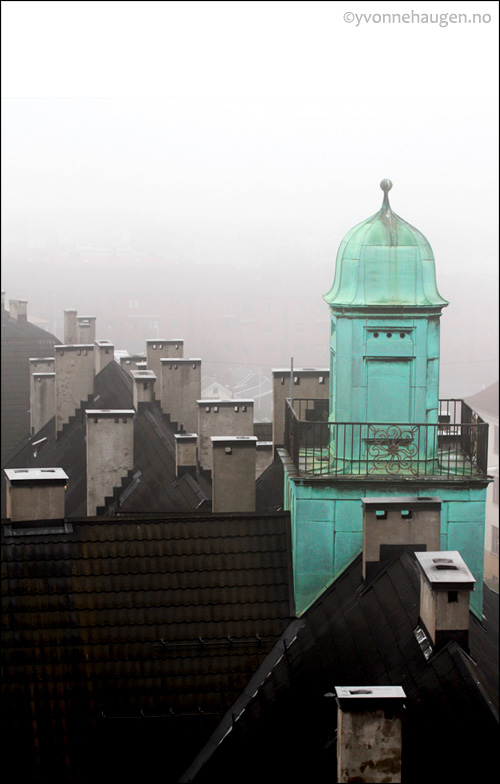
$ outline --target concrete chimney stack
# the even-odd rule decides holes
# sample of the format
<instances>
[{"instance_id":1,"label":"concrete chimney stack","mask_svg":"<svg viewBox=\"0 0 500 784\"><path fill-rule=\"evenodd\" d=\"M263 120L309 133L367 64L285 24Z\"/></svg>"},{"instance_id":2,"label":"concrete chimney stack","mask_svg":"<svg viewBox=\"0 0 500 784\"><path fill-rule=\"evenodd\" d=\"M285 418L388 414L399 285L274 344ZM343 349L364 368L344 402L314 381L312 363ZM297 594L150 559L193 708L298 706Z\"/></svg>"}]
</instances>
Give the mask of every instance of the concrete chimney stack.
<instances>
[{"instance_id":1,"label":"concrete chimney stack","mask_svg":"<svg viewBox=\"0 0 500 784\"><path fill-rule=\"evenodd\" d=\"M212 448L211 437L216 436L254 436L253 414L254 410L254 401L239 399L224 400L197 400L198 412L198 456L200 467L209 473L212 469Z\"/></svg>"},{"instance_id":2,"label":"concrete chimney stack","mask_svg":"<svg viewBox=\"0 0 500 784\"><path fill-rule=\"evenodd\" d=\"M35 373L33 376L33 394L31 399L30 414L30 425L32 435L37 433L55 416L55 373Z\"/></svg>"},{"instance_id":3,"label":"concrete chimney stack","mask_svg":"<svg viewBox=\"0 0 500 784\"><path fill-rule=\"evenodd\" d=\"M67 345L73 345L78 343L77 336L77 311L74 309L64 309L64 343Z\"/></svg>"},{"instance_id":4,"label":"concrete chimney stack","mask_svg":"<svg viewBox=\"0 0 500 784\"><path fill-rule=\"evenodd\" d=\"M175 446L176 474L177 478L181 478L185 473L189 473L194 476L196 472L197 456L197 433L184 433L175 435Z\"/></svg>"},{"instance_id":5,"label":"concrete chimney stack","mask_svg":"<svg viewBox=\"0 0 500 784\"><path fill-rule=\"evenodd\" d=\"M290 368L287 369L273 369L273 450L285 446L285 413L286 399L291 397L291 380L293 380L293 398L306 398L312 400L322 399L329 400L329 369L302 368L294 369L292 377Z\"/></svg>"},{"instance_id":6,"label":"concrete chimney stack","mask_svg":"<svg viewBox=\"0 0 500 784\"><path fill-rule=\"evenodd\" d=\"M77 338L76 342L82 344L94 343L96 339L96 316L84 316L76 318L77 325Z\"/></svg>"},{"instance_id":7,"label":"concrete chimney stack","mask_svg":"<svg viewBox=\"0 0 500 784\"><path fill-rule=\"evenodd\" d=\"M55 345L56 400L56 438L64 425L80 406L82 402L87 400L93 389L95 368L94 351L94 344L76 344L74 345Z\"/></svg>"},{"instance_id":8,"label":"concrete chimney stack","mask_svg":"<svg viewBox=\"0 0 500 784\"><path fill-rule=\"evenodd\" d=\"M345 687L335 686L335 693L337 708L337 782L401 782L402 752L402 716L406 694L401 686L355 686Z\"/></svg>"},{"instance_id":9,"label":"concrete chimney stack","mask_svg":"<svg viewBox=\"0 0 500 784\"><path fill-rule=\"evenodd\" d=\"M103 506L106 498L113 496L114 488L120 486L122 480L133 467L133 444L134 410L111 410L107 409L93 410L88 409L86 413L87 457L87 515L92 516L96 515L98 507Z\"/></svg>"},{"instance_id":10,"label":"concrete chimney stack","mask_svg":"<svg viewBox=\"0 0 500 784\"><path fill-rule=\"evenodd\" d=\"M180 339L167 340L163 339L147 339L146 345L147 369L151 370L155 373L161 384L161 358L183 358L183 349L184 341Z\"/></svg>"},{"instance_id":11,"label":"concrete chimney stack","mask_svg":"<svg viewBox=\"0 0 500 784\"><path fill-rule=\"evenodd\" d=\"M4 469L6 480L6 516L13 522L36 520L63 520L65 515L65 491L68 480L67 474L60 468L19 468L15 469Z\"/></svg>"},{"instance_id":12,"label":"concrete chimney stack","mask_svg":"<svg viewBox=\"0 0 500 784\"><path fill-rule=\"evenodd\" d=\"M24 321L25 323L27 320L27 300L9 300L9 313L12 318L20 322Z\"/></svg>"},{"instance_id":13,"label":"concrete chimney stack","mask_svg":"<svg viewBox=\"0 0 500 784\"><path fill-rule=\"evenodd\" d=\"M161 404L162 412L169 415L171 423L176 423L177 429L187 432L196 432L198 425L198 400L201 395L201 359L161 358Z\"/></svg>"},{"instance_id":14,"label":"concrete chimney stack","mask_svg":"<svg viewBox=\"0 0 500 784\"><path fill-rule=\"evenodd\" d=\"M134 355L129 355L120 357L120 366L130 374L132 370L136 370L139 369L138 365L143 364L146 366L142 369L147 369L146 358L144 354L136 354Z\"/></svg>"},{"instance_id":15,"label":"concrete chimney stack","mask_svg":"<svg viewBox=\"0 0 500 784\"><path fill-rule=\"evenodd\" d=\"M114 360L114 345L108 340L95 340L95 373L96 375L108 364Z\"/></svg>"},{"instance_id":16,"label":"concrete chimney stack","mask_svg":"<svg viewBox=\"0 0 500 784\"><path fill-rule=\"evenodd\" d=\"M468 653L469 635L469 615L470 593L474 588L475 579L458 551L430 551L415 553L421 576L420 618L430 638L431 644L438 648L452 640L458 642L464 650Z\"/></svg>"},{"instance_id":17,"label":"concrete chimney stack","mask_svg":"<svg viewBox=\"0 0 500 784\"><path fill-rule=\"evenodd\" d=\"M217 513L234 512L254 512L256 500L255 489L256 457L256 448L257 438L253 436L238 436L228 437L211 437L213 456L212 481L212 511Z\"/></svg>"},{"instance_id":18,"label":"concrete chimney stack","mask_svg":"<svg viewBox=\"0 0 500 784\"><path fill-rule=\"evenodd\" d=\"M376 574L382 564L399 551L407 551L412 553L418 550L434 550L440 547L440 523L441 499L437 497L370 497L361 499L363 510L363 578L368 581Z\"/></svg>"},{"instance_id":19,"label":"concrete chimney stack","mask_svg":"<svg viewBox=\"0 0 500 784\"><path fill-rule=\"evenodd\" d=\"M132 370L131 373L133 380L133 404L136 411L139 411L139 405L145 403L150 404L155 401L155 385L157 378L154 372L150 370Z\"/></svg>"},{"instance_id":20,"label":"concrete chimney stack","mask_svg":"<svg viewBox=\"0 0 500 784\"><path fill-rule=\"evenodd\" d=\"M40 426L34 429L36 425L34 421L34 413L36 405L35 398L35 392L36 392L39 404L40 400L40 389L34 390L34 374L53 374L55 371L55 357L41 357L39 358L29 358L30 386L30 431L32 434L39 431ZM55 398L54 403L51 416L55 415ZM39 422L39 416L36 421ZM54 387L54 395L55 393L55 385Z\"/></svg>"}]
</instances>

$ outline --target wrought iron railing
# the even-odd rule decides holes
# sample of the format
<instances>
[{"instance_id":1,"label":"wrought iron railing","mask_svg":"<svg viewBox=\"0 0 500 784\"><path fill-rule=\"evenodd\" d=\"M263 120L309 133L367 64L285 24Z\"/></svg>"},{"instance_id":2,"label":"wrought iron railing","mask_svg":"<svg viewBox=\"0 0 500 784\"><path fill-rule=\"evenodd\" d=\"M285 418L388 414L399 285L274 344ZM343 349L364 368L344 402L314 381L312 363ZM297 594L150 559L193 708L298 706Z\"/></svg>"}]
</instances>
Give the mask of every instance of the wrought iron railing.
<instances>
[{"instance_id":1,"label":"wrought iron railing","mask_svg":"<svg viewBox=\"0 0 500 784\"><path fill-rule=\"evenodd\" d=\"M483 476L487 473L488 425L461 400L440 400L435 423L328 422L328 400L301 399L287 400L285 416L285 445L299 473L311 475L401 476L413 477L428 476L454 477L463 476Z\"/></svg>"}]
</instances>

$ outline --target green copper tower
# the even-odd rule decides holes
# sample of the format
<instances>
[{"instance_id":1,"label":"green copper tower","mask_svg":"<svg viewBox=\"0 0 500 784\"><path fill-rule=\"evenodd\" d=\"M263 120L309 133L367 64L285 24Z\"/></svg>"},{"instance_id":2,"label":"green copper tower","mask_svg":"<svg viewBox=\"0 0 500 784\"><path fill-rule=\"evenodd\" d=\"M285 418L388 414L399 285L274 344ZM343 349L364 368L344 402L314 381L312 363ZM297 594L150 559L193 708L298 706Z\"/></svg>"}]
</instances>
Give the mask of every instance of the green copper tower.
<instances>
[{"instance_id":1,"label":"green copper tower","mask_svg":"<svg viewBox=\"0 0 500 784\"><path fill-rule=\"evenodd\" d=\"M298 612L302 612L362 549L362 497L441 497L441 547L445 550L459 550L478 582L470 605L481 614L484 541L484 504L488 479L486 471L487 426L461 401L439 400L440 316L448 302L438 292L434 255L427 239L419 230L393 212L388 197L393 183L385 178L380 185L384 194L381 210L349 230L339 246L332 288L324 297L330 311L330 392L328 412L321 401L293 399L287 403L286 449L280 452L285 470L285 507L291 510L294 556L295 595Z\"/></svg>"}]
</instances>

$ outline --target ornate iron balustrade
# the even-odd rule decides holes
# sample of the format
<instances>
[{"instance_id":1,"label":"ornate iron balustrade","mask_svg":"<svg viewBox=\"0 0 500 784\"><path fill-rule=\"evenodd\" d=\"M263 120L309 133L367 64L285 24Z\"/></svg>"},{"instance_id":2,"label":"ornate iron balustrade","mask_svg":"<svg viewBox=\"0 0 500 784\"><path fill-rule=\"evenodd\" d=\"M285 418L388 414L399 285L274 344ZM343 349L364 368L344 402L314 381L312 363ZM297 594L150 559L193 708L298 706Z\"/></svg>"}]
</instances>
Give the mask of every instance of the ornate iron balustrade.
<instances>
[{"instance_id":1,"label":"ornate iron balustrade","mask_svg":"<svg viewBox=\"0 0 500 784\"><path fill-rule=\"evenodd\" d=\"M451 477L463 476L478 477L487 475L488 425L461 400L440 400L436 424L420 423L328 422L328 400L301 399L287 400L285 416L285 444L297 470L306 475L338 475L412 477L430 476Z\"/></svg>"}]
</instances>

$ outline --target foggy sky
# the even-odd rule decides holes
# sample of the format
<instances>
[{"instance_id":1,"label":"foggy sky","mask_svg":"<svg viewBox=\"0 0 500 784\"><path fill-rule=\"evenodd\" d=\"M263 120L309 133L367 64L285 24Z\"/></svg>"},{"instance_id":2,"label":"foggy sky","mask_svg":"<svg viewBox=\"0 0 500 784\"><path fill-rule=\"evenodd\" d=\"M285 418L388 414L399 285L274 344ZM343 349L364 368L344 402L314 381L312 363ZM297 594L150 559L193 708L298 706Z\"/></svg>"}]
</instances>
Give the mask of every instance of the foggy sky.
<instances>
[{"instance_id":1,"label":"foggy sky","mask_svg":"<svg viewBox=\"0 0 500 784\"><path fill-rule=\"evenodd\" d=\"M494 380L497 362L498 304L497 219L498 212L497 113L498 4L490 2L272 3L183 3L3 2L2 11L2 287L8 298L25 298L24 270L10 261L12 247L55 243L66 246L130 244L145 251L155 249L186 263L239 265L244 272L291 256L294 276L309 276L322 272L317 291L326 292L333 281L336 251L346 231L381 208L380 180L386 176L395 183L390 195L394 211L425 233L435 253L439 290L451 304L445 312L447 361L474 361L479 382ZM489 24L346 24L343 13L392 13L396 12L484 14L492 18ZM40 274L38 294L42 302L58 281ZM37 302L30 300L29 313L37 313ZM85 309L73 301L66 306Z\"/></svg>"}]
</instances>

